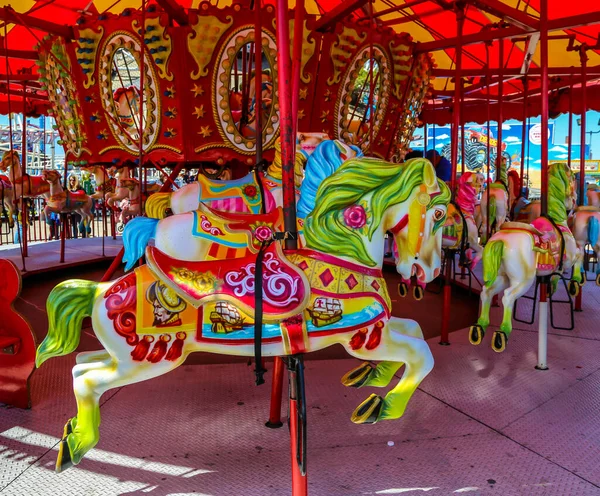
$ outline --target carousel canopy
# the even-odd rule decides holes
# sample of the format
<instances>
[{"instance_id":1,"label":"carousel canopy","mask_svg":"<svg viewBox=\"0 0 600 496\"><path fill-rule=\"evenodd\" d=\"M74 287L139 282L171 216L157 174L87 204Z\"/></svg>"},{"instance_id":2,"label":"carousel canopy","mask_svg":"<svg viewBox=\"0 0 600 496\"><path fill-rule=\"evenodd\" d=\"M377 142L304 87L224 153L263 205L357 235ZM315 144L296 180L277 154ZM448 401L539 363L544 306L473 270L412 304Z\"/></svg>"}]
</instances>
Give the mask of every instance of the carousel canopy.
<instances>
[{"instance_id":1,"label":"carousel canopy","mask_svg":"<svg viewBox=\"0 0 600 496\"><path fill-rule=\"evenodd\" d=\"M433 85L436 98L425 108L424 119L428 122L450 122L451 98L454 92L456 46L463 44L462 69L465 120L482 122L487 119L486 105L481 105L482 100L492 102L490 113L493 119L497 112L494 108L500 98L498 82L502 79L502 100L506 118L523 118L524 79L528 95L526 111L531 115L539 114L540 62L540 0L469 0L462 2L442 0L305 0L306 12L321 16L323 30L349 18L371 18L378 26L388 26L399 32L409 33L418 44L418 51L431 52L437 65ZM24 107L29 114L43 113L48 106L46 93L39 90L35 61L37 54L35 47L47 33L68 37L73 35L73 27L81 17L94 17L104 13L119 13L128 8L140 9L142 0L19 0L0 10L0 17L6 20L0 27L0 35L4 36L0 74L0 112L22 112ZM570 102L569 93L572 88L574 112L581 111L581 62L584 58L587 64L588 108L600 110L600 87L593 82L600 78L600 12L593 2L571 2L567 9L563 0L548 0L549 66L552 114L568 111ZM199 7L200 0L149 0L146 5L158 4L169 13L174 23L185 22L187 9ZM457 17L461 11L464 15L463 35L459 40ZM211 0L220 7L230 5L232 0ZM296 0L289 0L290 8L295 8ZM262 1L273 4L274 0Z\"/></svg>"}]
</instances>

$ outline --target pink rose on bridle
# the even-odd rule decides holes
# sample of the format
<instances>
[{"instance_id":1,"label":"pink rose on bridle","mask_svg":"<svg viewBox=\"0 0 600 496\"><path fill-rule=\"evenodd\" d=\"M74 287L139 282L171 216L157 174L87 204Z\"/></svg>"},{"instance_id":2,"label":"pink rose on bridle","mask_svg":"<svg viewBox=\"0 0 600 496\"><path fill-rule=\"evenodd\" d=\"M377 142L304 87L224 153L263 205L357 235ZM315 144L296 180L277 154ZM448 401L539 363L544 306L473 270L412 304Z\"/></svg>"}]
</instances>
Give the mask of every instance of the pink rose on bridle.
<instances>
[{"instance_id":1,"label":"pink rose on bridle","mask_svg":"<svg viewBox=\"0 0 600 496\"><path fill-rule=\"evenodd\" d=\"M266 226L258 226L254 232L254 236L258 241L263 242L271 239L272 237L272 230L270 227Z\"/></svg>"},{"instance_id":2,"label":"pink rose on bridle","mask_svg":"<svg viewBox=\"0 0 600 496\"><path fill-rule=\"evenodd\" d=\"M366 223L366 213L364 207L360 205L352 205L344 210L343 214L345 223L349 227L355 229L359 229L363 227Z\"/></svg>"}]
</instances>

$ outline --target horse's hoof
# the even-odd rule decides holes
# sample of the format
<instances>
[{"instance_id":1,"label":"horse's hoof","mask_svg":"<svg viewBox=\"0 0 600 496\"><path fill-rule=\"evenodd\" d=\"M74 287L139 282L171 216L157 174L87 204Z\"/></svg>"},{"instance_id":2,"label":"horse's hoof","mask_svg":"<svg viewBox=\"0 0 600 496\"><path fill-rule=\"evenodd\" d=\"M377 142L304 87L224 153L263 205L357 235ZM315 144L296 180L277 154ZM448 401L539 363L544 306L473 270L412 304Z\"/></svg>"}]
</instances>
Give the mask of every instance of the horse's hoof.
<instances>
[{"instance_id":1,"label":"horse's hoof","mask_svg":"<svg viewBox=\"0 0 600 496\"><path fill-rule=\"evenodd\" d=\"M400 297L406 297L408 293L408 287L406 283L402 282L398 284L398 292Z\"/></svg>"},{"instance_id":2,"label":"horse's hoof","mask_svg":"<svg viewBox=\"0 0 600 496\"><path fill-rule=\"evenodd\" d=\"M419 300L423 299L424 295L424 291L422 287L417 285L418 286L414 286L413 291L413 295L414 299Z\"/></svg>"},{"instance_id":3,"label":"horse's hoof","mask_svg":"<svg viewBox=\"0 0 600 496\"><path fill-rule=\"evenodd\" d=\"M580 284L576 281L570 281L569 286L569 293L572 297L576 297L579 293L580 289Z\"/></svg>"},{"instance_id":4,"label":"horse's hoof","mask_svg":"<svg viewBox=\"0 0 600 496\"><path fill-rule=\"evenodd\" d=\"M485 334L485 332L482 326L477 324L470 327L469 336L469 340L472 345L477 345L481 344Z\"/></svg>"},{"instance_id":5,"label":"horse's hoof","mask_svg":"<svg viewBox=\"0 0 600 496\"><path fill-rule=\"evenodd\" d=\"M383 405L383 398L375 394L371 394L367 399L356 408L351 417L352 422L358 424L373 424L377 422L380 413Z\"/></svg>"},{"instance_id":6,"label":"horse's hoof","mask_svg":"<svg viewBox=\"0 0 600 496\"><path fill-rule=\"evenodd\" d=\"M599 273L596 277L596 285L599 286L600 286L600 275Z\"/></svg>"},{"instance_id":7,"label":"horse's hoof","mask_svg":"<svg viewBox=\"0 0 600 496\"><path fill-rule=\"evenodd\" d=\"M496 352L500 353L504 351L506 347L507 341L508 339L506 335L503 331L495 331L492 341L492 349Z\"/></svg>"},{"instance_id":8,"label":"horse's hoof","mask_svg":"<svg viewBox=\"0 0 600 496\"><path fill-rule=\"evenodd\" d=\"M341 380L342 384L348 387L352 387L357 388L362 387L367 381L373 369L371 365L365 362L358 367L350 371L343 376Z\"/></svg>"},{"instance_id":9,"label":"horse's hoof","mask_svg":"<svg viewBox=\"0 0 600 496\"><path fill-rule=\"evenodd\" d=\"M63 432L62 440L66 439L68 435L72 433L77 423L76 417L69 419L67 423L65 424Z\"/></svg>"},{"instance_id":10,"label":"horse's hoof","mask_svg":"<svg viewBox=\"0 0 600 496\"><path fill-rule=\"evenodd\" d=\"M60 441L59 452L57 458L55 469L56 472L59 473L63 472L74 465L71 456L69 447L66 438Z\"/></svg>"}]
</instances>

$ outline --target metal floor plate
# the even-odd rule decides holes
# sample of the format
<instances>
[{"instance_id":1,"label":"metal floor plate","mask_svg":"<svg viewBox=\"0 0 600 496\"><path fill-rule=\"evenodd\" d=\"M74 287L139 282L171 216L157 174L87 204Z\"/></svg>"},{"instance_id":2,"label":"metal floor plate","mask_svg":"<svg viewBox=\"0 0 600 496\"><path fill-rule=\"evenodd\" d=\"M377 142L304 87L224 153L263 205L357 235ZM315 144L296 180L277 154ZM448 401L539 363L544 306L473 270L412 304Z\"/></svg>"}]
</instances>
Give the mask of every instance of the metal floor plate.
<instances>
[{"instance_id":1,"label":"metal floor plate","mask_svg":"<svg viewBox=\"0 0 600 496\"><path fill-rule=\"evenodd\" d=\"M534 495L557 496L600 495L600 366L600 335L594 332L594 305L600 289L590 286L584 301L586 312L577 315L577 327L573 333L551 334L549 341L549 371L535 371L537 334L531 330L515 330L506 352L498 356L489 347L489 336L480 348L469 345L465 330L451 334L451 347L438 346L436 338L430 341L437 365L413 398L403 419L360 427L349 422L353 409L375 389L345 389L340 383L341 376L357 364L357 360L307 361L306 370L309 447L309 495L314 496L346 496L412 494ZM287 429L266 430L270 374L266 387L254 387L252 369L240 364L187 366L152 381L110 392L102 398L101 442L80 465L61 474L54 474L57 442L67 419L75 413L70 372L75 357L64 357L48 361L32 378L32 411L0 407L0 494L9 496L51 496L142 495L281 496L290 494L290 459Z\"/></svg>"}]
</instances>

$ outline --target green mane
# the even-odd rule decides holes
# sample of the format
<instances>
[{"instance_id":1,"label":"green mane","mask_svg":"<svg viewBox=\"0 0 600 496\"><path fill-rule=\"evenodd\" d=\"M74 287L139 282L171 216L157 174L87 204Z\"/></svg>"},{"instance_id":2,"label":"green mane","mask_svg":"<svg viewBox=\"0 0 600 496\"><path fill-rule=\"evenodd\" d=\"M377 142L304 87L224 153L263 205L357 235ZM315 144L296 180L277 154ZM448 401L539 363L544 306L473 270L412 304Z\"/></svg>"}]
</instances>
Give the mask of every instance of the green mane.
<instances>
[{"instance_id":1,"label":"green mane","mask_svg":"<svg viewBox=\"0 0 600 496\"><path fill-rule=\"evenodd\" d=\"M322 182L317 192L316 207L306 219L305 237L308 247L335 255L352 257L357 261L369 266L377 266L376 262L367 251L358 231L372 239L381 222L386 209L407 200L416 188L424 182L424 171L426 166L432 167L428 160L418 158L410 160L403 164L393 164L377 159L362 157L348 160L331 176ZM347 207L361 203L367 212L367 224L359 230L349 228L344 221L343 212ZM449 188L441 181L437 181L441 193L432 198L429 208L435 205L448 205L451 196Z\"/></svg>"},{"instance_id":2,"label":"green mane","mask_svg":"<svg viewBox=\"0 0 600 496\"><path fill-rule=\"evenodd\" d=\"M555 163L550 166L548 173L548 215L557 223L567 223L567 210L565 205L566 197L570 194L571 182L571 172L566 163Z\"/></svg>"}]
</instances>

